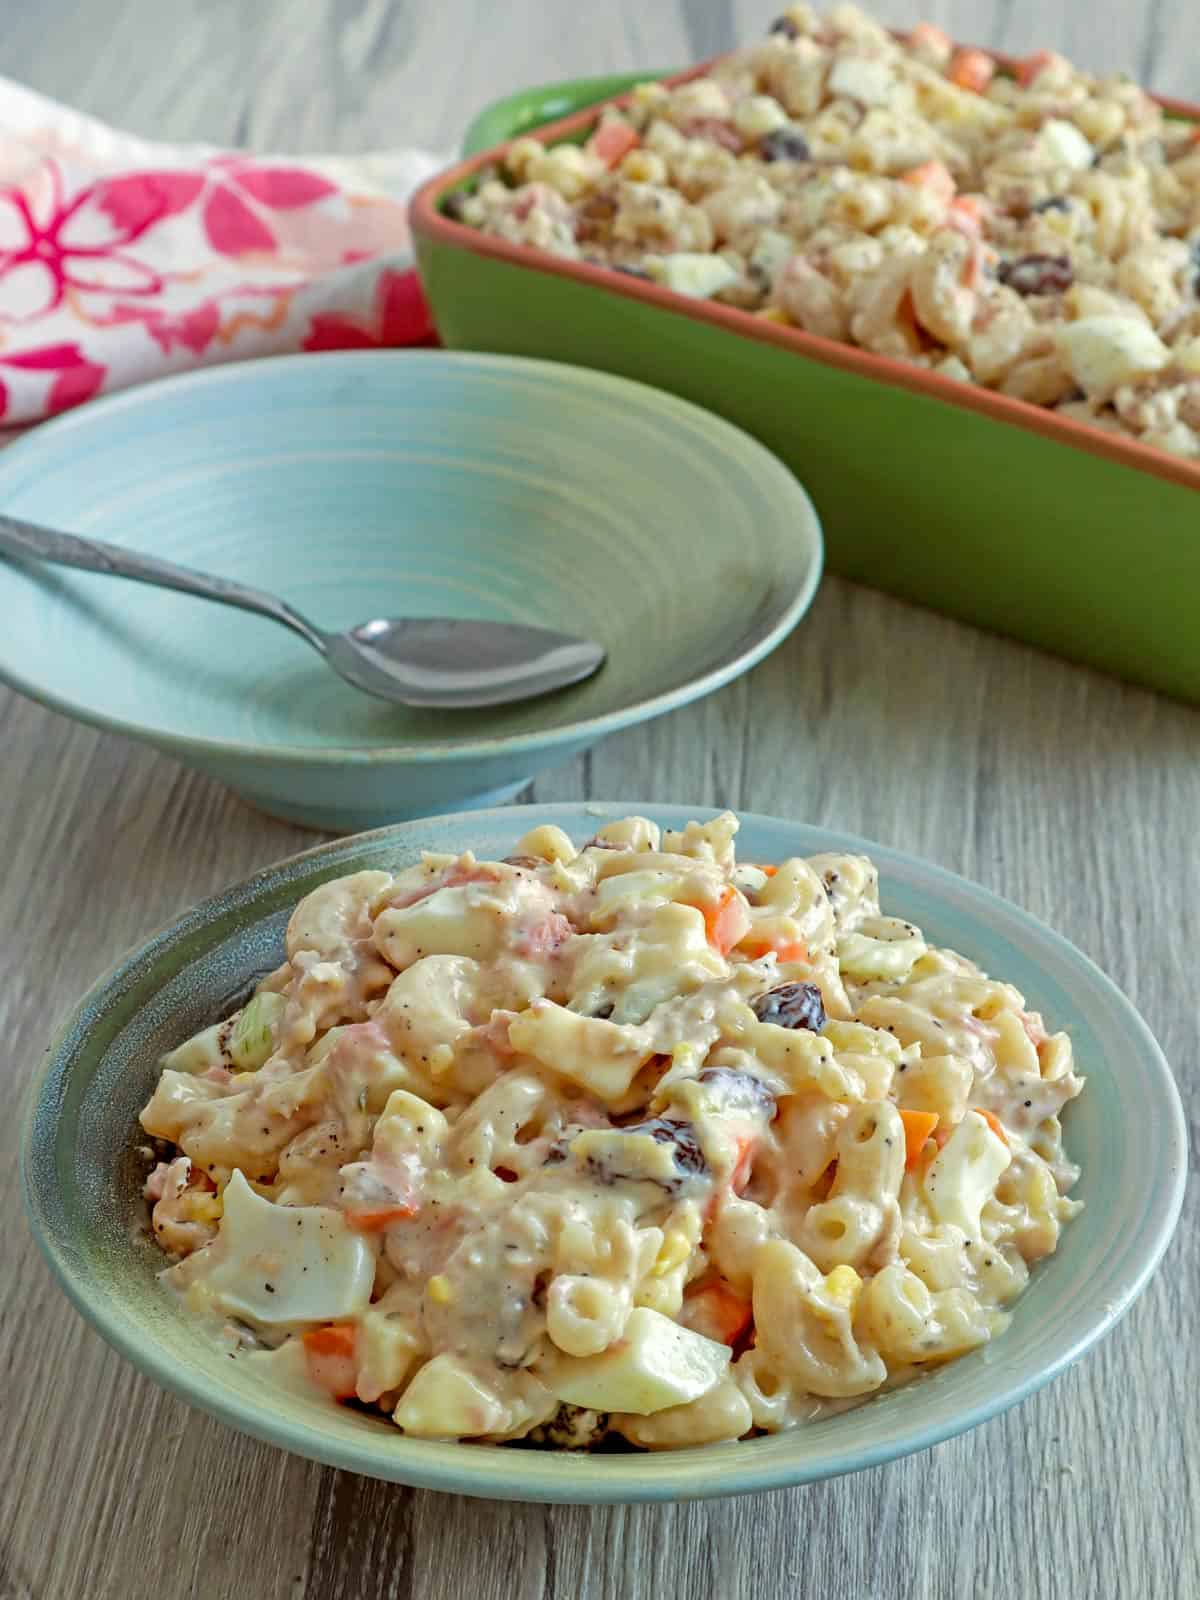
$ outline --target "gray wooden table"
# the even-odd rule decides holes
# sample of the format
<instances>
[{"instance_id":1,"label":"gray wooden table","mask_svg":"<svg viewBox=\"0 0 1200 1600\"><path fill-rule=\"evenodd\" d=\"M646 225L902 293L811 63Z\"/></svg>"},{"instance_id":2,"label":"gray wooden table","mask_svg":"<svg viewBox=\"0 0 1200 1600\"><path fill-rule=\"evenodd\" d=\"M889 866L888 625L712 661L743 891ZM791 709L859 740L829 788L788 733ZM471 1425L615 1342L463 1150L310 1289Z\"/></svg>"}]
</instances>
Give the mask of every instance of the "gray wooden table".
<instances>
[{"instance_id":1,"label":"gray wooden table","mask_svg":"<svg viewBox=\"0 0 1200 1600\"><path fill-rule=\"evenodd\" d=\"M212 783L115 737L95 734L0 690L0 1025L10 1109L0 1135L0 1463L0 1600L375 1600L382 1597L574 1600L1013 1597L1061 1600L1193 1600L1200 1592L1200 1339L1200 1188L1194 1178L1177 1240L1149 1291L1098 1352L1015 1412L913 1459L802 1491L700 1505L589 1510L472 1503L378 1484L287 1457L232 1434L151 1387L84 1328L54 1287L17 1215L13 1107L57 1017L119 953L199 897L313 841L314 836L253 814ZM1111 972L1144 1012L1176 1067L1195 1129L1200 1108L1195 964L1200 942L1200 713L832 580L795 636L748 678L703 703L615 739L537 784L532 799L631 798L740 806L849 829L928 856L1011 897L1052 922ZM0 32L0 70L150 136L245 143L261 149L360 149L407 141L447 147L483 101L531 81L696 58L760 30L769 13L741 0L614 0L592 7L551 0L204 0L6 0ZM929 13L960 37L1015 50L1051 44L1098 68L1128 67L1160 91L1200 98L1200 14L1189 0L936 0ZM895 23L915 20L905 0L876 7Z\"/></svg>"}]
</instances>

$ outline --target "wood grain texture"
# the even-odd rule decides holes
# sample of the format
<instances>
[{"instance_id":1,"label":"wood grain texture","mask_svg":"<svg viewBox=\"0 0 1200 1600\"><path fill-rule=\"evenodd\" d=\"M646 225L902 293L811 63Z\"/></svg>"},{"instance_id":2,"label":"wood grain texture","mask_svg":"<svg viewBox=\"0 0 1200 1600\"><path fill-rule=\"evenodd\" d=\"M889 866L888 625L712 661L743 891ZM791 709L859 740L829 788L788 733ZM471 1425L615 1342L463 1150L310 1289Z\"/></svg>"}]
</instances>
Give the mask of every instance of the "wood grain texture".
<instances>
[{"instance_id":1,"label":"wood grain texture","mask_svg":"<svg viewBox=\"0 0 1200 1600\"><path fill-rule=\"evenodd\" d=\"M278 1454L193 1413L128 1370L67 1308L22 1226L0 1232L0 1600L458 1600L671 1600L682 1596L742 1600L938 1600L998 1596L1075 1600L1191 1600L1200 1593L1200 1346L1193 1329L1200 1274L1200 1188L1193 1177L1183 1223L1164 1267L1136 1308L1094 1355L1015 1412L916 1458L806 1490L691 1506L584 1509L483 1504L386 1486ZM1155 1029L1179 1075L1193 1131L1200 1123L1193 958L1200 941L1200 714L835 580L827 582L806 624L745 681L653 725L622 734L536 784L538 801L591 797L733 805L850 829L926 856L975 878L1050 920L1118 979ZM767 11L739 0L614 1L602 9L513 0L500 13L480 3L421 5L415 0L52 0L6 9L0 66L40 88L152 136L347 150L407 140L447 146L483 100L530 81L643 63L666 65L718 49L761 27ZM73 725L0 690L0 946L5 956L0 1016L10 1103L16 1102L56 1019L121 952L192 902L315 838L252 813L215 785L138 746ZM1069 1L1050 10L1027 0L942 0L926 9L960 36L1010 48L1055 44L1096 67L1134 66L1163 91L1199 96L1200 17L1187 0ZM0 1128L0 1205L17 1215L16 1130L11 1115ZM905 0L882 0L888 21L912 20Z\"/></svg>"}]
</instances>

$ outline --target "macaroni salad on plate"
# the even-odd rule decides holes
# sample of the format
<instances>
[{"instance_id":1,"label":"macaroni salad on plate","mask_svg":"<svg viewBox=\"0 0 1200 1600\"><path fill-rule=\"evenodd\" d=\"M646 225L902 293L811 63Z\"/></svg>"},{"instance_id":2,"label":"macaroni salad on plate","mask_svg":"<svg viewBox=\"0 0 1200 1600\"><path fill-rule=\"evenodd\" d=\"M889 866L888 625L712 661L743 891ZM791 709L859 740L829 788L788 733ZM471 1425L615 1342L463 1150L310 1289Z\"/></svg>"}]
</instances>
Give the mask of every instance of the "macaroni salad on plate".
<instances>
[{"instance_id":1,"label":"macaroni salad on plate","mask_svg":"<svg viewBox=\"0 0 1200 1600\"><path fill-rule=\"evenodd\" d=\"M387 1414L406 1435L581 1449L606 1444L666 1449L791 1428L966 1353L1000 1334L1034 1263L1052 1252L1079 1204L1066 1197L1078 1173L1063 1151L1059 1112L1082 1089L1066 1034L1050 1034L1019 992L880 908L877 872L863 855L829 854L768 864L735 861L736 818L728 814L666 834L638 816L606 824L580 848L556 825L536 826L505 861L433 854L398 872L364 871L325 882L297 905L286 931L286 960L242 1008L171 1051L140 1119L160 1158L145 1183L167 1283L260 1380Z\"/></svg>"},{"instance_id":2,"label":"macaroni salad on plate","mask_svg":"<svg viewBox=\"0 0 1200 1600\"><path fill-rule=\"evenodd\" d=\"M677 87L648 82L634 91L625 109L608 108L584 146L518 138L473 194L451 196L451 215L512 242L648 278L681 294L705 298L1009 395L1182 456L1200 459L1200 126L1171 116L1123 74L1097 80L1050 50L1036 51L1010 72L981 50L955 47L940 28L924 23L898 38L850 4L823 15L799 4L784 12L763 42L734 52Z\"/></svg>"}]
</instances>

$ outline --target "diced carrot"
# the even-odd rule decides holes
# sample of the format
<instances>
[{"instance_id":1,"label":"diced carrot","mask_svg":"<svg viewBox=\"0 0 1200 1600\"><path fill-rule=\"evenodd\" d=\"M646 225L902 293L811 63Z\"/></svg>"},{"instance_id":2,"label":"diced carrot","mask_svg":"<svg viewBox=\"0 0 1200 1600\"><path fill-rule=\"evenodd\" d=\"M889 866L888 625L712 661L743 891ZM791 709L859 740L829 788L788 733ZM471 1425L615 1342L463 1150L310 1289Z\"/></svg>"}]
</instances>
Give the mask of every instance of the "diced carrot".
<instances>
[{"instance_id":1,"label":"diced carrot","mask_svg":"<svg viewBox=\"0 0 1200 1600\"><path fill-rule=\"evenodd\" d=\"M929 161L909 170L902 174L902 181L916 187L926 189L948 206L954 197L956 192L956 183L948 168L941 161Z\"/></svg>"},{"instance_id":2,"label":"diced carrot","mask_svg":"<svg viewBox=\"0 0 1200 1600\"><path fill-rule=\"evenodd\" d=\"M303 1343L309 1353L316 1355L353 1356L356 1343L356 1329L353 1323L330 1323L307 1331L303 1335Z\"/></svg>"},{"instance_id":3,"label":"diced carrot","mask_svg":"<svg viewBox=\"0 0 1200 1600\"><path fill-rule=\"evenodd\" d=\"M984 1118L998 1138L1007 1146L1008 1140L1004 1128L993 1112L977 1107L972 1107L978 1114Z\"/></svg>"},{"instance_id":4,"label":"diced carrot","mask_svg":"<svg viewBox=\"0 0 1200 1600\"><path fill-rule=\"evenodd\" d=\"M775 876L779 870L776 864L754 863L755 868L769 878Z\"/></svg>"},{"instance_id":5,"label":"diced carrot","mask_svg":"<svg viewBox=\"0 0 1200 1600\"><path fill-rule=\"evenodd\" d=\"M904 1128L906 1157L905 1167L908 1171L916 1164L928 1140L936 1128L940 1119L938 1113L901 1109L899 1113Z\"/></svg>"},{"instance_id":6,"label":"diced carrot","mask_svg":"<svg viewBox=\"0 0 1200 1600\"><path fill-rule=\"evenodd\" d=\"M952 42L948 34L937 25L927 22L919 22L909 33L907 42L910 49L923 51L937 58L946 58L951 54Z\"/></svg>"},{"instance_id":7,"label":"diced carrot","mask_svg":"<svg viewBox=\"0 0 1200 1600\"><path fill-rule=\"evenodd\" d=\"M379 1232L394 1222L415 1217L419 1208L413 1203L399 1203L394 1205L385 1205L352 1209L344 1213L347 1225L351 1230L363 1233Z\"/></svg>"},{"instance_id":8,"label":"diced carrot","mask_svg":"<svg viewBox=\"0 0 1200 1600\"><path fill-rule=\"evenodd\" d=\"M1016 72L1017 80L1021 87L1029 87L1043 70L1057 59L1055 52L1043 49L1034 53L1019 62Z\"/></svg>"},{"instance_id":9,"label":"diced carrot","mask_svg":"<svg viewBox=\"0 0 1200 1600\"><path fill-rule=\"evenodd\" d=\"M975 241L981 237L983 224L986 214L986 207L981 197L973 195L959 195L950 202L945 220L946 225L955 228Z\"/></svg>"},{"instance_id":10,"label":"diced carrot","mask_svg":"<svg viewBox=\"0 0 1200 1600\"><path fill-rule=\"evenodd\" d=\"M347 1323L331 1323L305 1332L302 1337L309 1374L316 1384L339 1400L355 1395L357 1378L355 1357L357 1336L355 1325Z\"/></svg>"},{"instance_id":11,"label":"diced carrot","mask_svg":"<svg viewBox=\"0 0 1200 1600\"><path fill-rule=\"evenodd\" d=\"M731 1188L739 1194L744 1190L749 1180L757 1147L757 1139L748 1133L736 1136L737 1154L731 1174Z\"/></svg>"},{"instance_id":12,"label":"diced carrot","mask_svg":"<svg viewBox=\"0 0 1200 1600\"><path fill-rule=\"evenodd\" d=\"M739 948L749 959L758 959L768 954L775 954L780 964L809 960L808 946L803 940L779 942L765 939L753 939L749 938L742 941Z\"/></svg>"},{"instance_id":13,"label":"diced carrot","mask_svg":"<svg viewBox=\"0 0 1200 1600\"><path fill-rule=\"evenodd\" d=\"M716 906L702 908L709 943L724 957L736 946L748 930L750 922L749 914L744 898L731 886L727 886Z\"/></svg>"},{"instance_id":14,"label":"diced carrot","mask_svg":"<svg viewBox=\"0 0 1200 1600\"><path fill-rule=\"evenodd\" d=\"M994 60L980 49L959 49L952 61L947 75L958 87L981 94L987 87L995 73L996 67Z\"/></svg>"},{"instance_id":15,"label":"diced carrot","mask_svg":"<svg viewBox=\"0 0 1200 1600\"><path fill-rule=\"evenodd\" d=\"M718 1342L733 1346L745 1335L751 1324L753 1312L751 1303L722 1283L712 1282L697 1289L688 1295L685 1302L685 1312L688 1327Z\"/></svg>"},{"instance_id":16,"label":"diced carrot","mask_svg":"<svg viewBox=\"0 0 1200 1600\"><path fill-rule=\"evenodd\" d=\"M809 953L806 941L798 940L776 946L775 953L780 964L809 960Z\"/></svg>"},{"instance_id":17,"label":"diced carrot","mask_svg":"<svg viewBox=\"0 0 1200 1600\"><path fill-rule=\"evenodd\" d=\"M587 142L588 151L599 158L610 169L616 167L623 157L640 144L639 135L631 125L621 120L613 118L600 123Z\"/></svg>"}]
</instances>

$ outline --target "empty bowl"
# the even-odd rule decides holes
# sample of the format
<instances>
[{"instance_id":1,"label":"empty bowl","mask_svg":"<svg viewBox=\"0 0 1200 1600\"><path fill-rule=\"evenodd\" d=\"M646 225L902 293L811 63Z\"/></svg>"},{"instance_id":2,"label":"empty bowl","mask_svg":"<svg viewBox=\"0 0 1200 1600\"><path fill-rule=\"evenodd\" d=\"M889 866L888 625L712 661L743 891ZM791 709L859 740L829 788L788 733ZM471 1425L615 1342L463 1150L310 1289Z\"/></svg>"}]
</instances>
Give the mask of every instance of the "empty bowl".
<instances>
[{"instance_id":1,"label":"empty bowl","mask_svg":"<svg viewBox=\"0 0 1200 1600\"><path fill-rule=\"evenodd\" d=\"M188 596L105 577L0 560L0 678L67 715L138 738L225 782L256 806L287 819L340 831L510 798L542 768L573 756L602 735L686 703L748 669L786 635L809 605L821 572L821 531L805 491L773 455L737 429L687 402L631 381L550 362L435 351L365 351L274 358L171 379L92 404L25 437L0 457L0 511L134 548L275 592L322 627L341 628L376 616L440 614L538 624L597 639L609 652L603 671L581 685L507 708L442 713L386 705L342 683L304 642L272 622Z\"/></svg>"}]
</instances>

